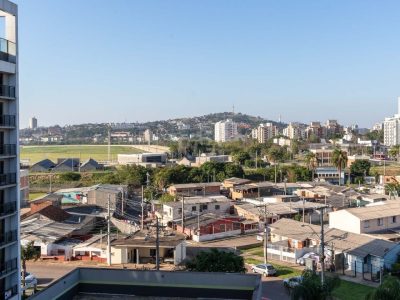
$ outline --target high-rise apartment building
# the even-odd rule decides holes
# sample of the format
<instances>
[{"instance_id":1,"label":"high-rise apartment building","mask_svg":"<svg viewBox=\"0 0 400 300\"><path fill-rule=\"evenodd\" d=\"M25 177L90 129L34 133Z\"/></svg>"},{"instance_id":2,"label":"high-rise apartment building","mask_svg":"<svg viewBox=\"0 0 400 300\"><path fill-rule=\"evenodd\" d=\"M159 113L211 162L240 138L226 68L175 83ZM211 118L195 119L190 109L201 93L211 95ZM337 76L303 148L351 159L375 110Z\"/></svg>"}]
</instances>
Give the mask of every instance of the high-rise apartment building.
<instances>
[{"instance_id":1,"label":"high-rise apartment building","mask_svg":"<svg viewBox=\"0 0 400 300\"><path fill-rule=\"evenodd\" d=\"M35 117L31 117L29 120L29 129L37 129L38 123L37 118Z\"/></svg>"},{"instance_id":2,"label":"high-rise apartment building","mask_svg":"<svg viewBox=\"0 0 400 300\"><path fill-rule=\"evenodd\" d=\"M388 146L392 146L399 145L400 143L400 96L398 99L398 113L396 114L392 117L385 118L384 125L384 145Z\"/></svg>"},{"instance_id":3,"label":"high-rise apartment building","mask_svg":"<svg viewBox=\"0 0 400 300\"><path fill-rule=\"evenodd\" d=\"M257 129L257 138L259 143L265 143L269 140L277 135L278 135L278 130L276 126L272 123L267 123L263 124L260 124Z\"/></svg>"},{"instance_id":4,"label":"high-rise apartment building","mask_svg":"<svg viewBox=\"0 0 400 300\"><path fill-rule=\"evenodd\" d=\"M19 111L18 102L18 60L17 5L6 0L0 1L0 16L3 20L3 23L0 41L0 121L0 294L3 299L19 299L20 293L20 255L19 232L19 203L20 199L19 184L19 160L17 152L18 146L18 115Z\"/></svg>"},{"instance_id":5,"label":"high-rise apartment building","mask_svg":"<svg viewBox=\"0 0 400 300\"><path fill-rule=\"evenodd\" d=\"M289 124L283 131L283 135L293 140L300 140L305 139L306 135L306 128L304 125L297 122L292 122L294 123L289 123Z\"/></svg>"},{"instance_id":6,"label":"high-rise apartment building","mask_svg":"<svg viewBox=\"0 0 400 300\"><path fill-rule=\"evenodd\" d=\"M238 133L237 128L237 124L230 119L228 119L224 121L220 121L216 123L215 124L215 141L218 142L223 142L233 140L237 137Z\"/></svg>"},{"instance_id":7,"label":"high-rise apartment building","mask_svg":"<svg viewBox=\"0 0 400 300\"><path fill-rule=\"evenodd\" d=\"M150 129L146 129L144 132L144 141L148 143L149 145L152 142L153 138L153 134L151 130Z\"/></svg>"}]
</instances>

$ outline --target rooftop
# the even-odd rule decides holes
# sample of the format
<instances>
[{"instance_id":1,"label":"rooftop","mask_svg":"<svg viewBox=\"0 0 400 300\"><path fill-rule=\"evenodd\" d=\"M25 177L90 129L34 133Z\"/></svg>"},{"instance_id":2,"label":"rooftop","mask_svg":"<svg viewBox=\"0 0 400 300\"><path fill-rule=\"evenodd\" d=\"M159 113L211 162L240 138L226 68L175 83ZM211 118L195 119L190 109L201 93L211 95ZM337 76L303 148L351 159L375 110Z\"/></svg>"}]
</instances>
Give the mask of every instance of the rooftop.
<instances>
[{"instance_id":1,"label":"rooftop","mask_svg":"<svg viewBox=\"0 0 400 300\"><path fill-rule=\"evenodd\" d=\"M390 250L396 247L397 243L375 238L370 236L352 233L337 229L325 227L325 242L328 247L333 244L335 250L345 251L355 255L364 257L369 254L375 256L382 257ZM313 239L319 241L320 237L319 235L321 227L317 225L307 224L297 221L289 219L280 219L275 223L270 225L274 234L277 234L291 239L302 240Z\"/></svg>"},{"instance_id":2,"label":"rooftop","mask_svg":"<svg viewBox=\"0 0 400 300\"><path fill-rule=\"evenodd\" d=\"M363 207L352 208L346 209L347 212L355 216L361 220L367 220L388 217L400 215L400 200L388 200L384 202L379 202L376 204Z\"/></svg>"},{"instance_id":3,"label":"rooftop","mask_svg":"<svg viewBox=\"0 0 400 300\"><path fill-rule=\"evenodd\" d=\"M179 184L175 184L170 186L172 189L172 187L178 189L183 189L196 188L200 188L212 186L221 186L221 183L219 182L208 182L206 183L195 183Z\"/></svg>"}]
</instances>

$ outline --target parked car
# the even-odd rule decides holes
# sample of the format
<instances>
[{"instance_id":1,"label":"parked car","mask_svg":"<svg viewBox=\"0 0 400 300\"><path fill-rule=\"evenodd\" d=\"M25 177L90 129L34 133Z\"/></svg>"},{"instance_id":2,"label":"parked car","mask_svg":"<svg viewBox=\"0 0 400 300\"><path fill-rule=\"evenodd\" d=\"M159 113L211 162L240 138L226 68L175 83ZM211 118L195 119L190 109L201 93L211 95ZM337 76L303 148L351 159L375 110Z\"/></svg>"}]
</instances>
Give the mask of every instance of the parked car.
<instances>
[{"instance_id":1,"label":"parked car","mask_svg":"<svg viewBox=\"0 0 400 300\"><path fill-rule=\"evenodd\" d=\"M295 277L287 278L283 280L283 283L286 288L294 288L300 284L302 282L303 278L302 276L297 276Z\"/></svg>"},{"instance_id":2,"label":"parked car","mask_svg":"<svg viewBox=\"0 0 400 300\"><path fill-rule=\"evenodd\" d=\"M33 287L37 286L37 279L32 273L26 272L25 279L25 288L35 288Z\"/></svg>"},{"instance_id":3,"label":"parked car","mask_svg":"<svg viewBox=\"0 0 400 300\"><path fill-rule=\"evenodd\" d=\"M310 258L312 259L316 259L314 258L318 255L313 252L309 252L309 253L304 254L302 257L298 258L296 262L301 265L305 265L305 263L306 259Z\"/></svg>"},{"instance_id":4,"label":"parked car","mask_svg":"<svg viewBox=\"0 0 400 300\"><path fill-rule=\"evenodd\" d=\"M257 265L253 265L250 269L254 272L252 273L257 273L261 274L265 276L273 276L277 274L277 272L275 268L270 264L261 264Z\"/></svg>"}]
</instances>

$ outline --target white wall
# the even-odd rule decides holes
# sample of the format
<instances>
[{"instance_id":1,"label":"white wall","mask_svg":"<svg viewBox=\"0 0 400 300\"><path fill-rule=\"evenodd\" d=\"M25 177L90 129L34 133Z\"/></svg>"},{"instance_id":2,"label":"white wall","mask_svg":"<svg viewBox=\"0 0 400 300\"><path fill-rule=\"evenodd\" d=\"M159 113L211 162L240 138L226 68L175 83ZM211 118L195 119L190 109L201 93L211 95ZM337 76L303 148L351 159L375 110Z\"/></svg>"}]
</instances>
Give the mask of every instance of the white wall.
<instances>
[{"instance_id":1,"label":"white wall","mask_svg":"<svg viewBox=\"0 0 400 300\"><path fill-rule=\"evenodd\" d=\"M338 210L340 211L330 212L329 215L329 227L339 229L350 232L360 234L361 228L361 223L359 219L350 213L345 210Z\"/></svg>"}]
</instances>

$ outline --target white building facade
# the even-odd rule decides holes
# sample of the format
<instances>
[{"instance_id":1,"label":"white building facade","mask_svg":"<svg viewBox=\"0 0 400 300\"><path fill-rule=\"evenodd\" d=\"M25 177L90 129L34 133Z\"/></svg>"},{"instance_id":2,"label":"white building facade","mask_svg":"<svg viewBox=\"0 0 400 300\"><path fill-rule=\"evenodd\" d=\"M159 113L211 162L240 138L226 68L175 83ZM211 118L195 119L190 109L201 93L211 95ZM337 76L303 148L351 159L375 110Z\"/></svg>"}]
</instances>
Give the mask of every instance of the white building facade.
<instances>
[{"instance_id":1,"label":"white building facade","mask_svg":"<svg viewBox=\"0 0 400 300\"><path fill-rule=\"evenodd\" d=\"M392 117L385 118L384 125L384 144L389 147L394 146L400 144L400 96L398 99L398 112Z\"/></svg>"},{"instance_id":2,"label":"white building facade","mask_svg":"<svg viewBox=\"0 0 400 300\"><path fill-rule=\"evenodd\" d=\"M29 129L37 129L38 125L37 118L35 117L31 117L29 120Z\"/></svg>"},{"instance_id":3,"label":"white building facade","mask_svg":"<svg viewBox=\"0 0 400 300\"><path fill-rule=\"evenodd\" d=\"M260 124L257 129L257 138L259 143L265 143L269 140L277 135L278 135L278 130L276 126L272 123L267 123L263 124Z\"/></svg>"},{"instance_id":4,"label":"white building facade","mask_svg":"<svg viewBox=\"0 0 400 300\"><path fill-rule=\"evenodd\" d=\"M224 142L228 141L233 140L238 136L237 125L237 124L230 119L228 119L224 121L220 121L215 124L215 141L218 142Z\"/></svg>"}]
</instances>

